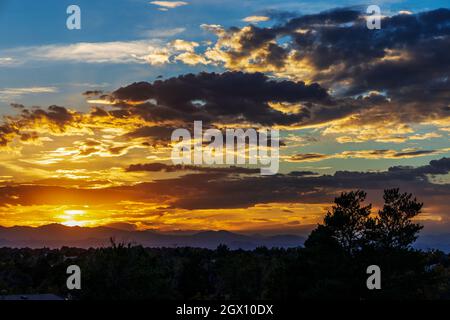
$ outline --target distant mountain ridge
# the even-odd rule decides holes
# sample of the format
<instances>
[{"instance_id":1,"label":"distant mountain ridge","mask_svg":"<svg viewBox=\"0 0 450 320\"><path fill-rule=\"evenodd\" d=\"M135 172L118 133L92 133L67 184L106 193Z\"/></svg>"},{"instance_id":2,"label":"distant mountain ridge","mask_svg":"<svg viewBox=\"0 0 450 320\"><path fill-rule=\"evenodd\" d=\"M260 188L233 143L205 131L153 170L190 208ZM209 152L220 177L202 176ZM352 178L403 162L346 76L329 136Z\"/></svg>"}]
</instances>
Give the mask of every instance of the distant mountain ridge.
<instances>
[{"instance_id":1,"label":"distant mountain ridge","mask_svg":"<svg viewBox=\"0 0 450 320\"><path fill-rule=\"evenodd\" d=\"M306 241L304 237L293 235L279 235L273 236L251 235L246 235L225 231L204 231L189 235L164 234L153 231L134 231L124 230L108 227L96 227L92 228L80 227L69 227L58 224L51 224L39 227L0 227L0 247L11 247L20 248L24 247L35 248L40 248L44 247L55 248L66 246L85 248L109 246L111 237L117 242L140 244L147 247L194 247L214 249L221 244L226 245L232 249L243 249L250 250L260 246L273 247L280 247L284 248L301 246Z\"/></svg>"}]
</instances>

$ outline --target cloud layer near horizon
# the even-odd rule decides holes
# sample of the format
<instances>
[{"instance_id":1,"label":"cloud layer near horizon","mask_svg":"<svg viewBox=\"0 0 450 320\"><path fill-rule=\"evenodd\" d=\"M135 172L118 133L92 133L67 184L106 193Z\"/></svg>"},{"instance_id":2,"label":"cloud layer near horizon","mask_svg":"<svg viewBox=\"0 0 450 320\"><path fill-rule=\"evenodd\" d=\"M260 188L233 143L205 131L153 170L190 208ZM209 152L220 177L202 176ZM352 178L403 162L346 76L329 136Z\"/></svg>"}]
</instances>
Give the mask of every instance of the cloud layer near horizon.
<instances>
[{"instance_id":1,"label":"cloud layer near horizon","mask_svg":"<svg viewBox=\"0 0 450 320\"><path fill-rule=\"evenodd\" d=\"M363 189L369 192L369 200L379 204L383 188L398 187L405 191L414 193L420 200L425 202L424 212L421 216L422 220L429 220L447 222L449 218L446 214L450 208L447 200L450 196L450 188L448 184L432 183L434 177L450 173L450 158L442 158L420 167L392 167L382 172L355 172L341 171L331 175L319 175L313 172L292 172L288 174L269 177L262 177L249 170L238 168L211 169L191 167L172 167L161 164L143 165L135 165L129 168L130 171L188 171L192 172L178 177L126 186L108 187L98 189L41 185L11 185L0 187L0 221L16 222L28 207L39 211L49 207L53 211L63 212L70 215L72 211L80 213L79 221L97 224L100 217L109 223L124 221L137 224L141 227L147 224L152 227L170 230L176 227L199 229L215 228L219 226L246 229L270 227L300 227L320 221L320 217L333 198L344 190ZM31 221L43 223L54 221L44 215L40 220L33 215ZM266 215L267 223L255 223L254 219L261 219L261 214ZM237 216L241 216L241 225L234 225ZM67 210L76 206L79 210ZM293 225L299 219L306 219Z\"/></svg>"}]
</instances>

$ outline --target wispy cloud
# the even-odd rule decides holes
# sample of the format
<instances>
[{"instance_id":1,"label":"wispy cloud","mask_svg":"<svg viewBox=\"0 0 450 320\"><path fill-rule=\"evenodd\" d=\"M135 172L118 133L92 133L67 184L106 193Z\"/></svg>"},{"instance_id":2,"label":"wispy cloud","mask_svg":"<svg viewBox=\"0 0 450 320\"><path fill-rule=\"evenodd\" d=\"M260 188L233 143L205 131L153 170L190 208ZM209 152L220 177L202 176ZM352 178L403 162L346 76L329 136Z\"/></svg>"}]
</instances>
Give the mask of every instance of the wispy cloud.
<instances>
[{"instance_id":1,"label":"wispy cloud","mask_svg":"<svg viewBox=\"0 0 450 320\"><path fill-rule=\"evenodd\" d=\"M15 59L14 59L11 57L0 57L0 66L7 65L11 65L16 63Z\"/></svg>"},{"instance_id":2,"label":"wispy cloud","mask_svg":"<svg viewBox=\"0 0 450 320\"><path fill-rule=\"evenodd\" d=\"M172 37L179 34L184 32L187 29L180 27L176 28L160 29L153 29L145 30L139 33L143 36L150 38L165 38Z\"/></svg>"},{"instance_id":3,"label":"wispy cloud","mask_svg":"<svg viewBox=\"0 0 450 320\"><path fill-rule=\"evenodd\" d=\"M405 159L428 156L446 153L450 151L449 147L441 150L428 150L408 149L404 149L399 151L395 150L389 150L385 149L379 150L367 150L347 151L343 151L339 153L331 154L312 153L296 154L288 157L287 160L289 162L316 162L325 160L330 159L334 159L338 158L343 159L351 158L366 159Z\"/></svg>"},{"instance_id":4,"label":"wispy cloud","mask_svg":"<svg viewBox=\"0 0 450 320\"><path fill-rule=\"evenodd\" d=\"M54 93L58 91L59 90L55 87L28 87L24 88L6 88L0 89L0 100L4 101L21 97L25 95L34 94L50 93Z\"/></svg>"},{"instance_id":5,"label":"wispy cloud","mask_svg":"<svg viewBox=\"0 0 450 320\"><path fill-rule=\"evenodd\" d=\"M60 44L40 46L20 47L5 50L16 60L21 63L26 63L32 61L48 61L55 62L59 61L81 63L109 63L114 64L137 63L146 64L144 63L157 64L161 62L161 55L164 54L165 47L163 41L156 39L150 40L123 41L107 42L84 42L69 44Z\"/></svg>"},{"instance_id":6,"label":"wispy cloud","mask_svg":"<svg viewBox=\"0 0 450 320\"><path fill-rule=\"evenodd\" d=\"M183 1L152 1L150 3L159 7L160 7L159 9L164 11L182 6L188 5L188 3Z\"/></svg>"},{"instance_id":7,"label":"wispy cloud","mask_svg":"<svg viewBox=\"0 0 450 320\"><path fill-rule=\"evenodd\" d=\"M156 30L152 40L119 41L111 42L84 42L69 44L61 44L12 48L6 50L14 59L22 64L33 61L65 62L82 63L91 63L124 64L133 63L157 65L174 62L181 59L176 59L177 56L186 52L193 54L195 49L199 44L195 42L181 40L177 40L166 42L161 39L156 39L167 37L183 31L183 27L171 30ZM206 64L209 63L203 58L196 62Z\"/></svg>"},{"instance_id":8,"label":"wispy cloud","mask_svg":"<svg viewBox=\"0 0 450 320\"><path fill-rule=\"evenodd\" d=\"M249 16L243 19L244 22L255 23L269 21L270 19L269 17L265 16Z\"/></svg>"},{"instance_id":9,"label":"wispy cloud","mask_svg":"<svg viewBox=\"0 0 450 320\"><path fill-rule=\"evenodd\" d=\"M90 43L85 42L66 45L59 45L43 46L34 48L34 52L30 52L31 56L38 59L43 59L65 61L72 61L92 63L121 63L138 62L145 63L148 53L154 51L159 50L161 46L159 42L151 40L152 41L126 41Z\"/></svg>"}]
</instances>

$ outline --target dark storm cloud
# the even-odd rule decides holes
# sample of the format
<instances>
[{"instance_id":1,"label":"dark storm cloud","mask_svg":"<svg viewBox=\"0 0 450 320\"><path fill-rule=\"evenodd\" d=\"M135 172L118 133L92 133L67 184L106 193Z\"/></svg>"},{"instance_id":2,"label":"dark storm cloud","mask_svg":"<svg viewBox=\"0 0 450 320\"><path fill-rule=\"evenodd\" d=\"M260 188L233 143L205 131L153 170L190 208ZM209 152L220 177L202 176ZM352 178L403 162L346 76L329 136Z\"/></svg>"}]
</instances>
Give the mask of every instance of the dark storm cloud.
<instances>
[{"instance_id":1,"label":"dark storm cloud","mask_svg":"<svg viewBox=\"0 0 450 320\"><path fill-rule=\"evenodd\" d=\"M448 104L450 96L450 9L441 9L413 14L400 14L382 19L381 30L369 30L366 25L365 12L354 9L339 9L322 13L302 16L291 19L283 24L267 27L248 26L242 29L232 28L217 34L219 38L218 42L231 39L240 46L216 47L225 57L223 61L228 68L235 69L251 69L260 68L281 76L289 73L292 77L303 70L293 67L293 62L307 60L312 66L310 78L325 87L335 87L339 96L351 96L373 91L383 92L391 100L391 106L403 105L393 113L400 114L399 119L418 121L428 118L437 118L450 115ZM258 54L259 59L251 59L262 50L266 50L265 55ZM247 66L241 62L246 59Z\"/></svg>"},{"instance_id":2,"label":"dark storm cloud","mask_svg":"<svg viewBox=\"0 0 450 320\"><path fill-rule=\"evenodd\" d=\"M25 122L30 121L34 122L37 121L43 121L57 126L61 128L61 131L63 131L65 126L73 123L75 118L74 113L69 111L67 108L59 106L53 105L46 110L40 109L32 109L34 110L23 109L21 115L21 121Z\"/></svg>"},{"instance_id":3,"label":"dark storm cloud","mask_svg":"<svg viewBox=\"0 0 450 320\"><path fill-rule=\"evenodd\" d=\"M339 171L332 175L315 176L302 174L298 175L278 175L270 177L250 177L239 179L227 179L223 177L218 180L194 179L187 177L161 182L163 184L175 184L180 185L189 180L195 180L194 186L190 183L190 188L194 188L196 192L188 197L180 197L173 205L180 208L189 209L235 208L252 206L256 204L276 202L321 203L329 203L336 195L345 190L360 189L380 192L384 189L398 187L405 191L414 193L427 204L433 205L438 197L438 203L445 203L450 196L450 184L434 184L429 181L427 174L446 174L450 172L450 159L444 158L440 160L431 161L429 165L415 168L408 168L394 167L382 172L359 172Z\"/></svg>"},{"instance_id":4,"label":"dark storm cloud","mask_svg":"<svg viewBox=\"0 0 450 320\"><path fill-rule=\"evenodd\" d=\"M18 134L19 130L13 126L9 124L4 124L0 126L0 146L4 147L8 145Z\"/></svg>"},{"instance_id":5,"label":"dark storm cloud","mask_svg":"<svg viewBox=\"0 0 450 320\"><path fill-rule=\"evenodd\" d=\"M6 146L17 136L22 135L22 140L29 138L22 132L25 127L40 126L48 126L54 132L64 132L69 128L106 126L129 120L129 125L135 123L136 127L123 135L128 139L147 138L151 144L166 143L170 140L171 134L175 128L184 128L192 130L194 121L203 121L204 128L246 125L294 127L320 124L342 118L378 103L388 103L385 97L374 94L364 98L332 98L325 89L316 83L306 84L301 81L275 80L261 73L226 72L222 74L212 73L188 74L164 80L159 80L152 83L144 82L135 83L117 90L110 95L101 95L99 99L106 99L114 104L108 108L95 106L87 113L75 112L60 106L51 106L47 109L39 108L27 108L20 105L14 106L19 112L18 116L8 118L0 128L0 145ZM278 103L299 106L295 113L285 113L273 106ZM95 96L95 92L85 93Z\"/></svg>"},{"instance_id":6,"label":"dark storm cloud","mask_svg":"<svg viewBox=\"0 0 450 320\"><path fill-rule=\"evenodd\" d=\"M162 142L170 140L170 131L163 128L185 128L192 131L194 121L203 121L204 128L223 127L230 125L237 126L241 125L293 127L318 125L345 117L378 104L389 103L388 99L382 95L374 93L366 97L336 99L330 96L326 90L316 83L308 85L301 81L275 80L261 73L227 72L222 74L210 73L189 74L152 83L144 82L135 83L117 90L107 98L115 101L114 108L106 113L110 116L121 119L136 117L149 122L157 128L152 130L150 126L140 128L125 135L130 138L143 137ZM298 106L298 111L291 113L285 113L273 106L278 103Z\"/></svg>"},{"instance_id":7,"label":"dark storm cloud","mask_svg":"<svg viewBox=\"0 0 450 320\"><path fill-rule=\"evenodd\" d=\"M108 99L114 103L111 108L93 107L89 113L75 112L61 106L51 106L47 109L16 106L19 111L18 116L8 118L0 128L0 143L4 146L10 143L25 127L40 126L49 126L53 132L64 132L70 127L86 127L104 126L129 120L129 124L136 124L136 128L126 133L125 137L132 139L137 138L148 138L154 142L167 142L175 128L183 128L192 129L194 121L203 121L204 129L228 124L235 125L292 126L306 124L313 124L340 118L350 114L361 107L361 102L351 99L334 101L325 89L316 83L309 84L299 81L276 81L261 73L226 72L222 74L210 73L189 74L152 83L140 82L119 89L109 96L102 95L103 99ZM272 107L272 103L287 103L301 106L297 113L284 113ZM95 95L94 91L89 93L89 95Z\"/></svg>"},{"instance_id":8,"label":"dark storm cloud","mask_svg":"<svg viewBox=\"0 0 450 320\"><path fill-rule=\"evenodd\" d=\"M425 155L432 155L436 153L436 150L415 150L417 151L413 151L399 152L394 155L395 158L412 157L420 156ZM384 154L381 151L380 155Z\"/></svg>"},{"instance_id":9,"label":"dark storm cloud","mask_svg":"<svg viewBox=\"0 0 450 320\"><path fill-rule=\"evenodd\" d=\"M153 140L158 141L165 141L170 140L172 133L175 129L176 128L166 127L154 126L152 127L146 126L135 130L127 134L126 136L130 138L134 138L151 137Z\"/></svg>"},{"instance_id":10,"label":"dark storm cloud","mask_svg":"<svg viewBox=\"0 0 450 320\"><path fill-rule=\"evenodd\" d=\"M415 168L413 167L398 166L389 168L389 173L397 175L421 176L430 175L444 175L450 172L450 158L444 158L437 160L433 160L427 165Z\"/></svg>"},{"instance_id":11,"label":"dark storm cloud","mask_svg":"<svg viewBox=\"0 0 450 320\"><path fill-rule=\"evenodd\" d=\"M304 154L297 154L290 157L290 161L294 162L309 161L316 161L326 159L328 158L328 156L324 154L314 153L308 153Z\"/></svg>"},{"instance_id":12,"label":"dark storm cloud","mask_svg":"<svg viewBox=\"0 0 450 320\"><path fill-rule=\"evenodd\" d=\"M159 202L164 200L174 208L187 209L247 208L259 204L280 202L291 203L330 203L333 197L346 190L362 189L371 192L378 193L387 188L399 187L403 191L412 192L422 201L431 206L437 203L447 206L450 195L450 184L433 184L427 175L449 174L450 170L450 158L442 158L420 167L393 167L386 171L376 172L361 172L339 171L332 175L318 175L311 172L296 172L265 177L252 175L236 177L234 173L251 173L250 169L240 168L206 169L192 168L203 173L187 174L177 178L167 179L130 186L110 187L102 189L90 189L21 185L0 187L0 205L77 204L89 204L116 203L121 200L128 201ZM181 168L159 164L130 166L129 171L148 171L177 170ZM439 212L445 216L446 212Z\"/></svg>"},{"instance_id":13,"label":"dark storm cloud","mask_svg":"<svg viewBox=\"0 0 450 320\"><path fill-rule=\"evenodd\" d=\"M75 127L79 126L79 120L80 114L72 111L64 107L54 105L44 109L38 107L34 107L30 109L18 104L13 104L12 107L20 111L19 115L15 116L8 116L4 117L4 122L0 126L0 146L4 147L9 145L15 138L19 138L23 142L32 141L38 139L38 134L34 130L45 128L49 131L56 133L63 133L70 127Z\"/></svg>"},{"instance_id":14,"label":"dark storm cloud","mask_svg":"<svg viewBox=\"0 0 450 320\"><path fill-rule=\"evenodd\" d=\"M307 27L313 25L317 25L321 26L328 25L334 26L334 25L357 21L361 15L361 11L352 9L341 8L337 9L326 11L316 14L303 15L303 16L292 19L283 26L278 27L280 30L291 31L295 30L301 27Z\"/></svg>"},{"instance_id":15,"label":"dark storm cloud","mask_svg":"<svg viewBox=\"0 0 450 320\"><path fill-rule=\"evenodd\" d=\"M93 97L103 95L103 91L97 90L88 90L90 91L85 91L83 94L84 96L89 97Z\"/></svg>"},{"instance_id":16,"label":"dark storm cloud","mask_svg":"<svg viewBox=\"0 0 450 320\"><path fill-rule=\"evenodd\" d=\"M300 15L298 12L285 11L281 10L271 9L270 10L266 10L262 12L262 16L266 16L270 18L272 20L274 20L278 22L286 22L286 21L296 17Z\"/></svg>"},{"instance_id":17,"label":"dark storm cloud","mask_svg":"<svg viewBox=\"0 0 450 320\"><path fill-rule=\"evenodd\" d=\"M376 150L347 151L339 153L332 154L310 153L305 153L295 154L288 157L288 162L315 162L335 158L353 158L376 159L390 159L413 158L423 156L434 155L442 152L439 150L406 150L400 151L385 149L380 149Z\"/></svg>"},{"instance_id":18,"label":"dark storm cloud","mask_svg":"<svg viewBox=\"0 0 450 320\"><path fill-rule=\"evenodd\" d=\"M329 104L330 99L326 90L315 84L307 85L303 82L283 81L275 81L260 73L227 72L222 74L210 73L190 74L151 83L144 82L136 83L119 89L112 94L115 99L126 101L144 101L153 99L157 102L157 106L151 104L132 107L133 112L139 112L148 120L177 119L189 122L193 120L207 120L237 122L250 122L265 125L287 125L300 122L306 118L310 117L310 113L307 109L303 113L287 115L268 106L268 102L309 103L324 103Z\"/></svg>"},{"instance_id":19,"label":"dark storm cloud","mask_svg":"<svg viewBox=\"0 0 450 320\"><path fill-rule=\"evenodd\" d=\"M323 69L343 63L345 67L341 72L333 73L331 79L321 79L331 81L343 78L353 80L358 75L373 83L366 83L354 80L354 90L359 91L370 89L383 89L381 82L377 88L378 81L387 81L386 87L402 86L417 81L422 82L434 73L447 73L450 66L448 53L450 29L450 10L442 9L410 15L402 14L384 18L381 30L368 30L362 11L352 9L339 9L317 14L307 15L292 19L284 25L272 29L253 27L254 36L248 36L240 40L245 48L249 48L261 46L261 38L256 35L270 31L271 37L291 36L290 48L298 50L300 55L311 58L319 72ZM389 54L388 50L399 50L412 56L406 61L381 61L373 64L375 59L386 58ZM300 27L306 31L302 33L297 32ZM392 72L396 69L404 73Z\"/></svg>"},{"instance_id":20,"label":"dark storm cloud","mask_svg":"<svg viewBox=\"0 0 450 320\"><path fill-rule=\"evenodd\" d=\"M38 133L34 132L29 132L31 133L23 133L20 135L20 139L22 142L26 142L33 141L37 140L39 137Z\"/></svg>"},{"instance_id":21,"label":"dark storm cloud","mask_svg":"<svg viewBox=\"0 0 450 320\"><path fill-rule=\"evenodd\" d=\"M393 167L386 171L376 172L361 172L339 171L332 175L318 175L311 172L295 172L285 175L281 174L269 177L253 176L248 176L237 179L230 176L225 172L207 172L185 175L178 178L161 180L151 183L134 186L137 193L150 196L169 197L174 199L171 203L174 208L188 209L192 210L197 209L245 208L260 204L275 202L298 203L329 203L336 195L345 190L361 189L374 192L380 192L384 189L398 187L405 191L412 192L428 205L435 203L449 203L445 200L450 197L450 184L433 184L426 175L433 174L448 174L450 170L450 158L443 158L439 160L433 160L427 165L419 167ZM167 166L156 164L146 167L151 170L164 170ZM145 165L137 165L136 170L146 170Z\"/></svg>"}]
</instances>

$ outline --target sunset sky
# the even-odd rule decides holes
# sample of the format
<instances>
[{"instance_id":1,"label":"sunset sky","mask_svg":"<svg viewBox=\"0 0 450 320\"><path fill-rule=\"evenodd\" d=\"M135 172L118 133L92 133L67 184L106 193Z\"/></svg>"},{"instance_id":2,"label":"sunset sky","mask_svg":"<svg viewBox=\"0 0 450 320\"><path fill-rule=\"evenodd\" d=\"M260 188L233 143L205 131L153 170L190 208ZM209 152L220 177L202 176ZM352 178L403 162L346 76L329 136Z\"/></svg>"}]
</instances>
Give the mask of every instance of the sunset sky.
<instances>
[{"instance_id":1,"label":"sunset sky","mask_svg":"<svg viewBox=\"0 0 450 320\"><path fill-rule=\"evenodd\" d=\"M0 226L38 226L53 223L82 226L112 225L164 231L191 230L219 230L265 232L298 232L319 223L335 196L345 190L364 189L375 206L379 205L383 188L393 187L413 193L425 204L420 220L446 229L450 221L450 10L448 1L347 1L201 0L166 1L120 0L34 1L0 0L0 142ZM281 130L280 175L263 177L253 166L180 168L172 165L170 136L175 128L191 128L196 119L210 128L273 128ZM367 5L378 4L382 11L381 30L368 30L365 18ZM82 30L68 30L66 8L73 3L81 7Z\"/></svg>"}]
</instances>

